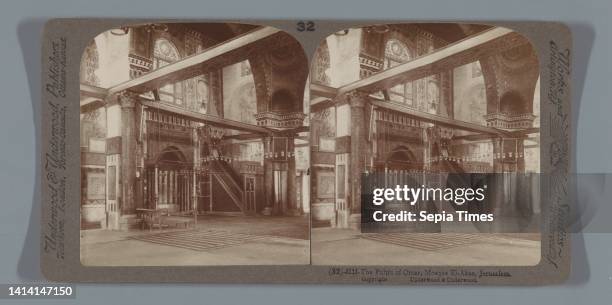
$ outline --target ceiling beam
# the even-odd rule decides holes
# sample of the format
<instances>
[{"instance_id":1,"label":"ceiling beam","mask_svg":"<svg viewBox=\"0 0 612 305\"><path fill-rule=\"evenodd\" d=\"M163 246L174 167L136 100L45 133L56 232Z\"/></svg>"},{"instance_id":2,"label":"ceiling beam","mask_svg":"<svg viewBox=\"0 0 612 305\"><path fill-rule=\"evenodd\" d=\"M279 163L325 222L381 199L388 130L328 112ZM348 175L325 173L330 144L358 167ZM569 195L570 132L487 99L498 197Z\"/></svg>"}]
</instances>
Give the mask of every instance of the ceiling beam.
<instances>
[{"instance_id":1,"label":"ceiling beam","mask_svg":"<svg viewBox=\"0 0 612 305\"><path fill-rule=\"evenodd\" d=\"M331 99L324 97L316 97L312 99L311 99L309 104L311 112L315 112L325 108L330 107L334 105L333 99Z\"/></svg>"},{"instance_id":2,"label":"ceiling beam","mask_svg":"<svg viewBox=\"0 0 612 305\"><path fill-rule=\"evenodd\" d=\"M106 101L101 99L95 98L88 97L84 98L80 98L80 110L81 112L85 112L92 111L105 106L106 102Z\"/></svg>"},{"instance_id":3,"label":"ceiling beam","mask_svg":"<svg viewBox=\"0 0 612 305\"><path fill-rule=\"evenodd\" d=\"M507 48L512 47L528 42L525 38L509 29L501 27L497 27L482 32L441 48L415 59L338 88L338 94L343 94L356 90L371 93L393 87L399 84L418 79L451 69L477 60L484 56L501 52Z\"/></svg>"},{"instance_id":4,"label":"ceiling beam","mask_svg":"<svg viewBox=\"0 0 612 305\"><path fill-rule=\"evenodd\" d=\"M247 140L260 139L264 136L260 133L238 133L240 134L235 134L225 135L221 138L225 139L243 140Z\"/></svg>"},{"instance_id":5,"label":"ceiling beam","mask_svg":"<svg viewBox=\"0 0 612 305\"><path fill-rule=\"evenodd\" d=\"M100 87L80 83L80 108L82 112L90 111L102 107L106 104L106 98L109 92L105 89Z\"/></svg>"},{"instance_id":6,"label":"ceiling beam","mask_svg":"<svg viewBox=\"0 0 612 305\"><path fill-rule=\"evenodd\" d=\"M81 83L80 86L80 94L81 98L86 98L86 97L99 99L104 100L105 100L108 95L108 91L107 89L91 85Z\"/></svg>"},{"instance_id":7,"label":"ceiling beam","mask_svg":"<svg viewBox=\"0 0 612 305\"><path fill-rule=\"evenodd\" d=\"M371 100L370 103L376 107L398 112L414 118L424 122L432 123L447 127L468 131L499 136L503 137L507 137L510 133L506 131L473 123L462 121L411 109L399 104L389 101Z\"/></svg>"},{"instance_id":8,"label":"ceiling beam","mask_svg":"<svg viewBox=\"0 0 612 305\"><path fill-rule=\"evenodd\" d=\"M336 97L338 93L338 89L330 86L311 82L310 87L310 93L311 97L335 98Z\"/></svg>"},{"instance_id":9,"label":"ceiling beam","mask_svg":"<svg viewBox=\"0 0 612 305\"><path fill-rule=\"evenodd\" d=\"M540 132L540 128L538 127L530 127L532 128L527 128L525 129L513 131L511 132L511 136L518 138L521 138L526 136L530 134L535 134Z\"/></svg>"},{"instance_id":10,"label":"ceiling beam","mask_svg":"<svg viewBox=\"0 0 612 305\"><path fill-rule=\"evenodd\" d=\"M333 87L321 84L315 83L310 83L310 102L309 106L312 111L317 111L324 108L328 107L333 106L333 99L338 95L338 89Z\"/></svg>"},{"instance_id":11,"label":"ceiling beam","mask_svg":"<svg viewBox=\"0 0 612 305\"><path fill-rule=\"evenodd\" d=\"M223 128L244 131L252 133L267 134L275 133L274 130L255 125L233 120L226 119L207 114L204 114L165 104L160 102L142 101L141 102L144 106L183 116L195 121Z\"/></svg>"},{"instance_id":12,"label":"ceiling beam","mask_svg":"<svg viewBox=\"0 0 612 305\"><path fill-rule=\"evenodd\" d=\"M525 138L531 134L536 134L540 132L540 127L533 127L524 129L508 131L507 138ZM477 134L462 135L453 137L454 140L478 141L484 140L491 139L495 137L495 135L489 134L483 134L475 133Z\"/></svg>"},{"instance_id":13,"label":"ceiling beam","mask_svg":"<svg viewBox=\"0 0 612 305\"><path fill-rule=\"evenodd\" d=\"M166 84L181 81L201 74L206 67L214 66L222 63L227 65L227 56L239 59L247 57L250 49L246 47L257 43L281 31L271 27L262 27L236 37L207 49L202 52L172 63L142 75L138 77L119 84L108 89L109 94L117 93L126 90L130 90L140 94L151 90L155 88L159 88ZM231 63L239 62L241 60L236 60Z\"/></svg>"},{"instance_id":14,"label":"ceiling beam","mask_svg":"<svg viewBox=\"0 0 612 305\"><path fill-rule=\"evenodd\" d=\"M463 135L457 136L453 136L453 140L473 141L478 141L489 140L497 137L495 136L497 135L487 134L476 133L474 134Z\"/></svg>"}]
</instances>

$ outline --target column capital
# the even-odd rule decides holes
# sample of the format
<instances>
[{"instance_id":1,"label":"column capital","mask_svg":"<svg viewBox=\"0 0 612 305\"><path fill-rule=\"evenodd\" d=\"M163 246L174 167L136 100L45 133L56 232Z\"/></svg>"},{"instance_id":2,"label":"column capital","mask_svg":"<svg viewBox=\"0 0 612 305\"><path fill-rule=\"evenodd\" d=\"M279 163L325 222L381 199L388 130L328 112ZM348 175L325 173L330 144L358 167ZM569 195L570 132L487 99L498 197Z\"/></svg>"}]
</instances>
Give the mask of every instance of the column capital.
<instances>
[{"instance_id":1,"label":"column capital","mask_svg":"<svg viewBox=\"0 0 612 305\"><path fill-rule=\"evenodd\" d=\"M136 103L138 99L139 94L135 92L129 90L125 90L120 92L117 94L117 99L122 108L134 108Z\"/></svg>"},{"instance_id":2,"label":"column capital","mask_svg":"<svg viewBox=\"0 0 612 305\"><path fill-rule=\"evenodd\" d=\"M352 107L357 107L361 108L364 107L369 98L369 94L366 92L358 90L354 90L345 94L345 98L347 103Z\"/></svg>"},{"instance_id":3,"label":"column capital","mask_svg":"<svg viewBox=\"0 0 612 305\"><path fill-rule=\"evenodd\" d=\"M118 97L118 95L116 94L110 94L106 96L104 100L107 107L110 106L114 105L119 104Z\"/></svg>"}]
</instances>

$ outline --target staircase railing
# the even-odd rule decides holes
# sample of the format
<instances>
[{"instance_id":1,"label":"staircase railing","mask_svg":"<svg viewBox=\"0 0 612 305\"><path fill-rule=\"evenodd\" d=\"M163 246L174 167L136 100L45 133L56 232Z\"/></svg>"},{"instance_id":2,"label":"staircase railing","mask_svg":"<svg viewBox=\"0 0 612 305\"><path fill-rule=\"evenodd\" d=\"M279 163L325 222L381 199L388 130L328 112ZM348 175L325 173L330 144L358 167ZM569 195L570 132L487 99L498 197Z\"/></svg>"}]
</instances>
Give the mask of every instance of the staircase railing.
<instances>
[{"instance_id":1,"label":"staircase railing","mask_svg":"<svg viewBox=\"0 0 612 305\"><path fill-rule=\"evenodd\" d=\"M212 169L211 173L217 180L221 186L226 192L235 204L239 207L242 212L244 212L244 191L239 179L239 175L227 164L222 161L212 161Z\"/></svg>"}]
</instances>

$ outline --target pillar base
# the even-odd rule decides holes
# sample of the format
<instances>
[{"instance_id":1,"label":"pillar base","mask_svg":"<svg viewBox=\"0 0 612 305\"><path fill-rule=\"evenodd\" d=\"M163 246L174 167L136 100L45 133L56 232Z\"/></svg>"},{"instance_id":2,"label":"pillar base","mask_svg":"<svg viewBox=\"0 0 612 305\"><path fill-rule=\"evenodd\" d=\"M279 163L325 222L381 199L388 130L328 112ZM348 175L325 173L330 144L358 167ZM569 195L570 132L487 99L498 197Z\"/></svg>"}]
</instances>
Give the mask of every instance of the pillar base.
<instances>
[{"instance_id":1,"label":"pillar base","mask_svg":"<svg viewBox=\"0 0 612 305\"><path fill-rule=\"evenodd\" d=\"M128 214L120 215L116 213L107 215L106 219L101 221L101 227L104 229L118 231L127 231L141 228L141 221L136 214Z\"/></svg>"},{"instance_id":2,"label":"pillar base","mask_svg":"<svg viewBox=\"0 0 612 305\"><path fill-rule=\"evenodd\" d=\"M335 217L332 221L332 227L335 228L349 228L349 220L350 212L347 210L337 210L336 213Z\"/></svg>"},{"instance_id":3,"label":"pillar base","mask_svg":"<svg viewBox=\"0 0 612 305\"><path fill-rule=\"evenodd\" d=\"M300 216L302 215L301 211L300 211L296 209L290 209L285 212L285 215L290 216Z\"/></svg>"},{"instance_id":4,"label":"pillar base","mask_svg":"<svg viewBox=\"0 0 612 305\"><path fill-rule=\"evenodd\" d=\"M119 214L115 213L108 213L107 211L106 219L106 223L104 227L109 230L120 230L120 218Z\"/></svg>"},{"instance_id":5,"label":"pillar base","mask_svg":"<svg viewBox=\"0 0 612 305\"><path fill-rule=\"evenodd\" d=\"M272 207L266 206L261 212L262 215L267 216L271 216L273 214L273 210Z\"/></svg>"},{"instance_id":6,"label":"pillar base","mask_svg":"<svg viewBox=\"0 0 612 305\"><path fill-rule=\"evenodd\" d=\"M121 231L127 231L141 228L141 223L136 214L124 214L126 215L121 215L119 219L119 228L117 228Z\"/></svg>"},{"instance_id":7,"label":"pillar base","mask_svg":"<svg viewBox=\"0 0 612 305\"><path fill-rule=\"evenodd\" d=\"M360 213L358 214L351 214L348 219L348 228L361 231L361 215Z\"/></svg>"}]
</instances>

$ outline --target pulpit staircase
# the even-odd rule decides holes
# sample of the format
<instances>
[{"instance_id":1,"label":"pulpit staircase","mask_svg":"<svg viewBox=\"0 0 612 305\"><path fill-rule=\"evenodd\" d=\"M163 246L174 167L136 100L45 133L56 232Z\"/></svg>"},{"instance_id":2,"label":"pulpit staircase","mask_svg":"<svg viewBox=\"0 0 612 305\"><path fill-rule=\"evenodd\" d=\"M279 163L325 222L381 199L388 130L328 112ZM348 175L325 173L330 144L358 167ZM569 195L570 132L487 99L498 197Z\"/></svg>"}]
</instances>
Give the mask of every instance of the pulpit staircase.
<instances>
[{"instance_id":1,"label":"pulpit staircase","mask_svg":"<svg viewBox=\"0 0 612 305\"><path fill-rule=\"evenodd\" d=\"M220 160L215 160L210 163L210 169L211 175L219 184L232 201L244 214L248 214L244 201L245 199L245 193L241 175L235 171L235 170L231 165L224 161Z\"/></svg>"},{"instance_id":2,"label":"pulpit staircase","mask_svg":"<svg viewBox=\"0 0 612 305\"><path fill-rule=\"evenodd\" d=\"M442 186L454 189L459 188L467 188L472 187L472 183L470 180L470 176L458 163L451 161L441 161L448 174L448 176L444 179L447 184ZM471 213L482 213L478 204L474 203L459 205L452 202L442 202L438 208L438 212L453 213L457 211L463 211ZM466 233L473 233L487 231L488 229L485 224L478 222L472 222L471 226L466 223L462 223L460 231L458 228L451 229L452 232L456 231Z\"/></svg>"}]
</instances>

